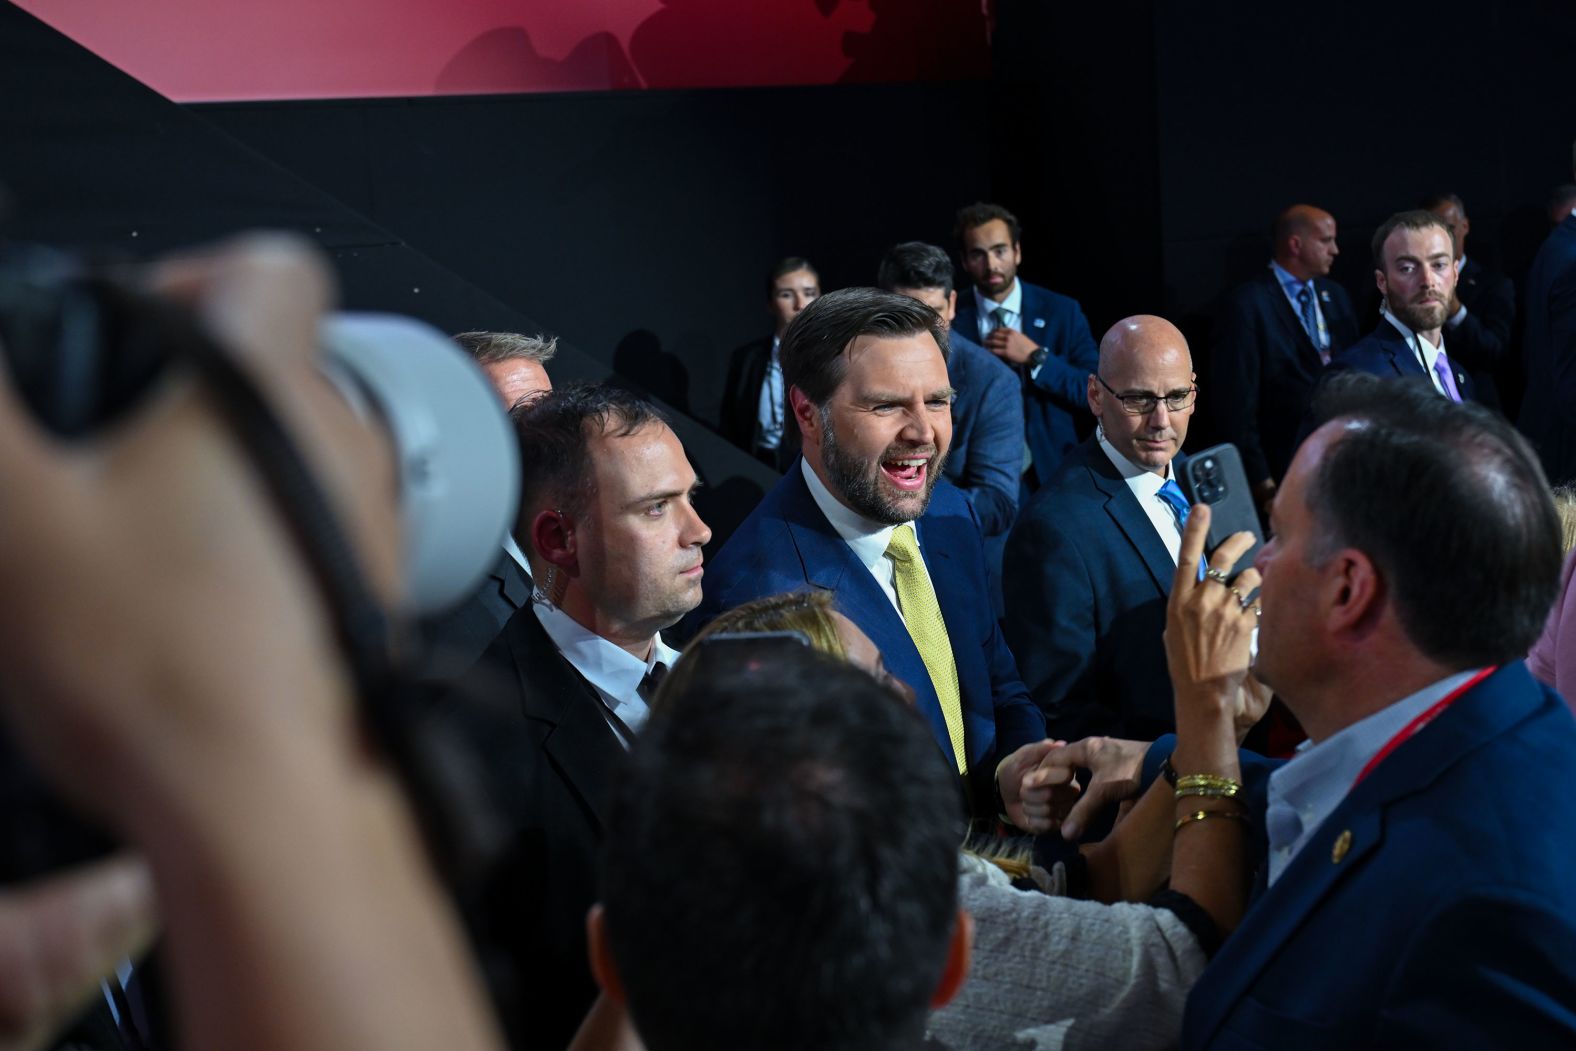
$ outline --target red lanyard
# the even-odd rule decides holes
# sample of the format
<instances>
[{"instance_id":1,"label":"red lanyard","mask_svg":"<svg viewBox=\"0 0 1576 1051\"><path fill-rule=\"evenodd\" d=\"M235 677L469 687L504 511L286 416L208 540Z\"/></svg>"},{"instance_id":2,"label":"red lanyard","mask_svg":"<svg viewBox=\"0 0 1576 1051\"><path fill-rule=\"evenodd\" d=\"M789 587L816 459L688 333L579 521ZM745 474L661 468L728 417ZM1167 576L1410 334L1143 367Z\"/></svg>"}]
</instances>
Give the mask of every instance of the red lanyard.
<instances>
[{"instance_id":1,"label":"red lanyard","mask_svg":"<svg viewBox=\"0 0 1576 1051\"><path fill-rule=\"evenodd\" d=\"M1364 780L1373 770L1397 748L1419 732L1464 694L1476 686L1496 670L1498 666L1490 666L1481 670L1466 682L1411 720L1372 757L1362 769L1353 783L1353 789Z\"/></svg>"}]
</instances>

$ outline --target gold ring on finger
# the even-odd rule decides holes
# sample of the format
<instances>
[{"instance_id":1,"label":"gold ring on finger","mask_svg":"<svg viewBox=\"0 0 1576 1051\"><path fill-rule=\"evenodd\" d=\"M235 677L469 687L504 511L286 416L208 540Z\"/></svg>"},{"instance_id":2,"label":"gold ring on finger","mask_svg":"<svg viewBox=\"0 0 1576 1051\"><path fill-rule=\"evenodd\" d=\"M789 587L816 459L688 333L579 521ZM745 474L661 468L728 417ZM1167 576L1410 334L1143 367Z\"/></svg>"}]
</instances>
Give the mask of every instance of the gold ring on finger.
<instances>
[{"instance_id":1,"label":"gold ring on finger","mask_svg":"<svg viewBox=\"0 0 1576 1051\"><path fill-rule=\"evenodd\" d=\"M1220 584L1229 588L1231 585L1227 574L1216 568L1210 568L1205 573L1205 578Z\"/></svg>"}]
</instances>

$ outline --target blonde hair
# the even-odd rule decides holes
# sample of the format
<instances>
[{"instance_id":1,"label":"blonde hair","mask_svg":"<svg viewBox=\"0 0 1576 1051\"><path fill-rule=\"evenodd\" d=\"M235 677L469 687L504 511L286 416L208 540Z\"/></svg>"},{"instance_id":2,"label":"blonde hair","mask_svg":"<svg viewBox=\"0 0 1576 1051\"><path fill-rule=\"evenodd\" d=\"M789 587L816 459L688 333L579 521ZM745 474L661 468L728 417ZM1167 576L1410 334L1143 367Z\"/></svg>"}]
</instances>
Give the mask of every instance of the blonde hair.
<instances>
[{"instance_id":1,"label":"blonde hair","mask_svg":"<svg viewBox=\"0 0 1576 1051\"><path fill-rule=\"evenodd\" d=\"M1561 526L1562 553L1569 554L1576 546L1576 485L1566 485L1556 486L1552 491L1552 495Z\"/></svg>"},{"instance_id":2,"label":"blonde hair","mask_svg":"<svg viewBox=\"0 0 1576 1051\"><path fill-rule=\"evenodd\" d=\"M778 631L798 631L805 635L813 648L841 660L847 660L847 654L832 614L832 596L829 591L816 590L781 593L753 600L725 612L715 618L692 640L686 651L707 637L723 633Z\"/></svg>"}]
</instances>

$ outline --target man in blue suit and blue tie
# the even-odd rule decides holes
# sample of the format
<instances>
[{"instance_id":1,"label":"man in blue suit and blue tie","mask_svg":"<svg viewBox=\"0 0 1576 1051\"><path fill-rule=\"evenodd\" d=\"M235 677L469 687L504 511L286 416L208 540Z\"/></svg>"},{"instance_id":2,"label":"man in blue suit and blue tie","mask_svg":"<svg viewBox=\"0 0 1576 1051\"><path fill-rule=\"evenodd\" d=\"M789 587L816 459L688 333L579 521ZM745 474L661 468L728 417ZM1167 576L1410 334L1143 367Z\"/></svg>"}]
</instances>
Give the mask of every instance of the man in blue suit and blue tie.
<instances>
[{"instance_id":1,"label":"man in blue suit and blue tie","mask_svg":"<svg viewBox=\"0 0 1576 1051\"><path fill-rule=\"evenodd\" d=\"M1383 299L1378 327L1331 360L1329 371L1356 370L1387 378L1406 378L1429 383L1441 395L1453 401L1475 400L1475 388L1466 372L1447 354L1444 329L1458 278L1454 234L1444 220L1430 211L1412 210L1394 214L1377 229L1372 240L1375 281Z\"/></svg>"},{"instance_id":2,"label":"man in blue suit and blue tie","mask_svg":"<svg viewBox=\"0 0 1576 1051\"><path fill-rule=\"evenodd\" d=\"M1182 1048L1576 1047L1576 809L1568 804L1576 754L1576 724L1561 697L1532 680L1520 658L1538 637L1559 582L1560 528L1542 473L1527 443L1492 411L1442 398L1422 384L1393 384L1351 375L1333 380L1320 395L1326 422L1300 447L1273 505L1274 537L1259 555L1262 616L1255 672L1295 713L1313 743L1269 776L1266 821L1270 846L1257 898L1191 993L1185 1016Z\"/></svg>"},{"instance_id":3,"label":"man in blue suit and blue tie","mask_svg":"<svg viewBox=\"0 0 1576 1051\"><path fill-rule=\"evenodd\" d=\"M791 411L802 435L802 456L713 558L692 627L743 601L811 587L834 592L837 608L871 637L892 673L910 685L938 746L938 759L958 773L972 815L986 821L1004 812L1022 827L1020 780L1048 749L1041 712L1031 702L998 627L984 583L988 574L974 505L941 476L952 436L946 329L937 313L910 297L855 287L820 297L792 322L779 347Z\"/></svg>"},{"instance_id":4,"label":"man in blue suit and blue tie","mask_svg":"<svg viewBox=\"0 0 1576 1051\"><path fill-rule=\"evenodd\" d=\"M1095 366L1097 351L1088 322L1076 299L1021 281L1017 273L1022 260L1019 222L1011 212L995 204L977 203L959 211L956 222L961 262L975 284L970 294L962 297L952 327L980 343L1020 374L1026 435L1026 452L1022 483L1025 497L1051 478L1063 457L1076 445L1090 422L1085 403L1085 383Z\"/></svg>"},{"instance_id":5,"label":"man in blue suit and blue tie","mask_svg":"<svg viewBox=\"0 0 1576 1051\"><path fill-rule=\"evenodd\" d=\"M953 432L943 477L958 487L972 503L984 536L994 605L1000 616L1002 553L1018 507L1024 445L1024 426L1017 375L983 347L956 329L949 331L948 374L957 393L952 406ZM914 298L934 309L949 327L955 317L957 301L952 263L943 248L919 242L907 242L892 247L883 258L878 273L878 285L885 290Z\"/></svg>"},{"instance_id":6,"label":"man in blue suit and blue tie","mask_svg":"<svg viewBox=\"0 0 1576 1051\"><path fill-rule=\"evenodd\" d=\"M1172 695L1162 639L1186 506L1172 466L1186 437L1197 394L1189 348L1179 329L1163 318L1139 315L1116 323L1101 342L1097 366L1085 379L1087 403L1100 422L1096 434L1070 453L1053 479L1027 504L1008 541L1005 563L1006 635L1032 697L1045 714L1051 735L1068 741L1096 734L1147 740L1175 728Z\"/></svg>"},{"instance_id":7,"label":"man in blue suit and blue tie","mask_svg":"<svg viewBox=\"0 0 1576 1051\"><path fill-rule=\"evenodd\" d=\"M1297 447L1300 431L1322 370L1331 358L1359 339L1357 316L1347 291L1327 276L1339 252L1336 220L1327 210L1299 203L1282 211L1272 229L1272 258L1264 272L1230 292L1216 322L1207 371L1213 414L1221 438L1237 446L1258 506L1266 508Z\"/></svg>"}]
</instances>

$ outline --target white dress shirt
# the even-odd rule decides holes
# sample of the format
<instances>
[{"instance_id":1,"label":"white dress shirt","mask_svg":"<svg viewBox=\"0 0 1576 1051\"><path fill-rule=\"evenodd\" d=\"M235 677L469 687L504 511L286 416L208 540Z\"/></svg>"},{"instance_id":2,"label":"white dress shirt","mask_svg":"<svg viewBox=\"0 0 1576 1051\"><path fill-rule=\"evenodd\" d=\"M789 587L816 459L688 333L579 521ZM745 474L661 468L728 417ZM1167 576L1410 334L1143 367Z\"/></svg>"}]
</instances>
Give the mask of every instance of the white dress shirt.
<instances>
[{"instance_id":1,"label":"white dress shirt","mask_svg":"<svg viewBox=\"0 0 1576 1051\"><path fill-rule=\"evenodd\" d=\"M596 690L605 705L604 716L620 741L628 747L618 722L637 734L649 715L648 703L639 695L638 687L645 676L659 660L671 670L680 653L665 644L659 635L655 637L650 657L644 662L616 644L588 630L556 607L544 602L532 602L534 613L559 652Z\"/></svg>"},{"instance_id":2,"label":"white dress shirt","mask_svg":"<svg viewBox=\"0 0 1576 1051\"><path fill-rule=\"evenodd\" d=\"M1266 819L1269 847L1268 883L1273 884L1349 791L1365 766L1413 719L1478 673L1476 669L1452 675L1392 704L1316 744L1306 740L1292 759L1270 773Z\"/></svg>"},{"instance_id":3,"label":"white dress shirt","mask_svg":"<svg viewBox=\"0 0 1576 1051\"><path fill-rule=\"evenodd\" d=\"M1413 331L1391 313L1387 305L1381 311L1384 318L1401 332L1414 356L1427 374L1431 382L1440 394L1449 397L1449 393L1445 389L1443 383L1435 369L1437 358L1446 353L1443 332L1441 331L1439 345L1436 347Z\"/></svg>"},{"instance_id":4,"label":"white dress shirt","mask_svg":"<svg viewBox=\"0 0 1576 1051\"><path fill-rule=\"evenodd\" d=\"M762 449L778 449L784 430L785 402L785 392L780 360L780 338L774 337L758 402L757 411L759 430L757 444Z\"/></svg>"},{"instance_id":5,"label":"white dress shirt","mask_svg":"<svg viewBox=\"0 0 1576 1051\"><path fill-rule=\"evenodd\" d=\"M866 518L844 505L829 491L806 461L802 459L800 464L806 484L815 502L839 536L849 545L857 560L865 566L901 618L903 614L895 588L895 566L885 554L895 526L883 524ZM918 560L928 577L928 567L920 550Z\"/></svg>"},{"instance_id":6,"label":"white dress shirt","mask_svg":"<svg viewBox=\"0 0 1576 1051\"><path fill-rule=\"evenodd\" d=\"M1174 477L1172 465L1168 461L1163 475L1157 474L1131 462L1110 444L1101 429L1096 428L1098 445L1124 480L1151 522L1174 562L1178 561L1181 539L1176 513L1170 504L1158 495L1163 484Z\"/></svg>"}]
</instances>

